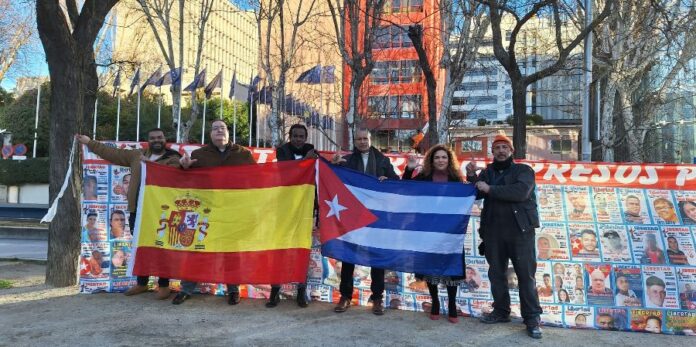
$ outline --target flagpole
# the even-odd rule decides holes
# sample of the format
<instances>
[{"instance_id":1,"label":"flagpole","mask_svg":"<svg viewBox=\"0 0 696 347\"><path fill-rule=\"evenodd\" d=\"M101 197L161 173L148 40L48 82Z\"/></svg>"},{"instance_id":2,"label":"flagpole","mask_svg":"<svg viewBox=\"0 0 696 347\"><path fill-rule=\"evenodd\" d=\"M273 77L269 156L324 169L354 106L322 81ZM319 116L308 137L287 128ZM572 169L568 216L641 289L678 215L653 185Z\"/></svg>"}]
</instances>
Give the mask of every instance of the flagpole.
<instances>
[{"instance_id":1,"label":"flagpole","mask_svg":"<svg viewBox=\"0 0 696 347\"><path fill-rule=\"evenodd\" d=\"M179 99L178 111L177 120L177 133L176 140L177 138L177 143L180 143L181 139L180 134L181 124L181 120L182 98L182 89L183 75L184 71L183 66L179 68L182 70L179 73L179 79L178 83L179 85L179 89L178 93Z\"/></svg>"},{"instance_id":2,"label":"flagpole","mask_svg":"<svg viewBox=\"0 0 696 347\"><path fill-rule=\"evenodd\" d=\"M254 106L254 97L253 92L252 92L249 102L249 120L248 124L249 134L249 140L248 138L249 147L251 147L252 143L252 126L253 122Z\"/></svg>"},{"instance_id":3,"label":"flagpole","mask_svg":"<svg viewBox=\"0 0 696 347\"><path fill-rule=\"evenodd\" d=\"M204 140L205 136L205 121L206 117L207 101L207 96L204 100L203 114L202 123L201 143L201 144L205 144Z\"/></svg>"},{"instance_id":4,"label":"flagpole","mask_svg":"<svg viewBox=\"0 0 696 347\"><path fill-rule=\"evenodd\" d=\"M237 117L237 113L236 115L237 110L236 95L233 95L233 143L236 143L236 129Z\"/></svg>"},{"instance_id":5,"label":"flagpole","mask_svg":"<svg viewBox=\"0 0 696 347\"><path fill-rule=\"evenodd\" d=\"M93 121L93 129L92 136L93 134L93 139L96 139L96 131L97 123L98 109L97 111L98 105L98 92L95 98L95 107Z\"/></svg>"},{"instance_id":6,"label":"flagpole","mask_svg":"<svg viewBox=\"0 0 696 347\"><path fill-rule=\"evenodd\" d=\"M319 67L319 73L320 95L320 118L318 130L319 142L319 149L322 150L324 149L324 135L321 130L323 127L322 121L324 116L323 115L324 111L323 98L323 68L320 62Z\"/></svg>"},{"instance_id":7,"label":"flagpole","mask_svg":"<svg viewBox=\"0 0 696 347\"><path fill-rule=\"evenodd\" d=\"M116 134L116 141L119 141L120 121L120 117L121 99L120 86L116 87L120 89L118 90L117 109L117 115Z\"/></svg>"},{"instance_id":8,"label":"flagpole","mask_svg":"<svg viewBox=\"0 0 696 347\"><path fill-rule=\"evenodd\" d=\"M37 92L36 109L35 122L35 128L33 146L33 158L36 158L37 147L38 135L38 128L39 114L40 106L41 88L41 84L40 80L38 85Z\"/></svg>"},{"instance_id":9,"label":"flagpole","mask_svg":"<svg viewBox=\"0 0 696 347\"><path fill-rule=\"evenodd\" d=\"M160 128L161 126L161 107L162 103L163 95L161 91L161 84L159 87L158 110L157 123L157 128Z\"/></svg>"},{"instance_id":10,"label":"flagpole","mask_svg":"<svg viewBox=\"0 0 696 347\"><path fill-rule=\"evenodd\" d=\"M259 140L259 129L260 117L258 112L257 111L256 120L257 118L256 125L255 133L256 135L256 146L258 149L260 141ZM251 132L251 127L250 130Z\"/></svg>"},{"instance_id":11,"label":"flagpole","mask_svg":"<svg viewBox=\"0 0 696 347\"><path fill-rule=\"evenodd\" d=\"M223 119L224 105L224 78L223 80L224 73L224 69L222 69L220 73L220 105L219 109L220 113L219 115L219 119Z\"/></svg>"},{"instance_id":12,"label":"flagpole","mask_svg":"<svg viewBox=\"0 0 696 347\"><path fill-rule=\"evenodd\" d=\"M136 141L140 141L139 133L140 129L140 113L141 99L141 95L140 86L138 85L137 103L137 107L136 126Z\"/></svg>"}]
</instances>

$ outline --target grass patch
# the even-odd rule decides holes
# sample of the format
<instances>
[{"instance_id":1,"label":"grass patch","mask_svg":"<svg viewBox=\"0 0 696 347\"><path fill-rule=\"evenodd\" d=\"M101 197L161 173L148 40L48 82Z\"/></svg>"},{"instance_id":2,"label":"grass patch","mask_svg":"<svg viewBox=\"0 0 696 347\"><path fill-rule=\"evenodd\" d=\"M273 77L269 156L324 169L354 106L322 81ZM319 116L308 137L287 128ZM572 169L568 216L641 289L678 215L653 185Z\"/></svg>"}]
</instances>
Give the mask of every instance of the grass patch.
<instances>
[{"instance_id":1,"label":"grass patch","mask_svg":"<svg viewBox=\"0 0 696 347\"><path fill-rule=\"evenodd\" d=\"M4 280L0 279L0 289L7 289L12 287L12 282L8 280Z\"/></svg>"}]
</instances>

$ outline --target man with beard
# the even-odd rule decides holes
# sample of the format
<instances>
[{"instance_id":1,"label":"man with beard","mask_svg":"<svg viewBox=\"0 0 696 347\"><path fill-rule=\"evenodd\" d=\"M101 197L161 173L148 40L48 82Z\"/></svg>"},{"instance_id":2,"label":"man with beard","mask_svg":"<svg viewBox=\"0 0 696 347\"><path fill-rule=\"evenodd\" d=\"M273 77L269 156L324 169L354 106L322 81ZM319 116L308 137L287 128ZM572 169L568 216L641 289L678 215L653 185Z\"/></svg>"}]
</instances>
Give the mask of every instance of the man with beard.
<instances>
[{"instance_id":1,"label":"man with beard","mask_svg":"<svg viewBox=\"0 0 696 347\"><path fill-rule=\"evenodd\" d=\"M290 142L283 145L277 148L276 153L277 161L299 160L313 158L317 157L313 145L306 143L308 132L306 127L301 124L293 124L289 131ZM272 287L269 300L264 306L271 308L277 306L280 300L279 295L281 286L275 283ZM303 308L308 306L306 298L306 283L299 283L297 286L297 305Z\"/></svg>"},{"instance_id":2,"label":"man with beard","mask_svg":"<svg viewBox=\"0 0 696 347\"><path fill-rule=\"evenodd\" d=\"M393 179L399 179L395 172L390 160L375 148L371 146L371 135L368 129L363 128L356 131L354 137L354 149L352 153L346 156L342 157L338 154L333 157L332 162L377 178L381 181L388 178ZM340 285L340 289L341 297L334 311L338 313L344 312L350 307L353 293L353 276L355 265L343 262L342 267ZM376 315L384 315L383 295L385 287L384 280L385 270L372 267L370 271L372 297L373 307L372 311Z\"/></svg>"},{"instance_id":3,"label":"man with beard","mask_svg":"<svg viewBox=\"0 0 696 347\"><path fill-rule=\"evenodd\" d=\"M117 165L129 167L134 184L128 184L127 197L129 217L129 221L131 228L131 233L134 233L135 219L136 217L138 194L140 187L141 161L152 161L161 164L171 166L179 166L180 153L166 148L166 138L162 129L154 128L148 131L148 149L122 149L110 147L95 140L91 140L88 136L82 135L76 135L77 140L103 159ZM129 288L125 293L126 296L136 295L146 292L148 289L149 276L138 276L136 286ZM159 278L158 282L159 288L157 295L157 299L162 300L167 299L171 293L169 287L169 279L163 278Z\"/></svg>"},{"instance_id":4,"label":"man with beard","mask_svg":"<svg viewBox=\"0 0 696 347\"><path fill-rule=\"evenodd\" d=\"M253 158L251 151L239 145L230 142L228 127L224 120L214 120L211 125L210 135L211 143L192 152L190 157L186 155L180 159L180 164L183 169L206 167L229 166L256 164L256 162ZM197 282L187 281L181 281L181 290L172 301L173 304L178 305L189 299L197 286ZM239 287L238 284L231 284L226 284L228 295L228 305L237 305L240 301Z\"/></svg>"},{"instance_id":5,"label":"man with beard","mask_svg":"<svg viewBox=\"0 0 696 347\"><path fill-rule=\"evenodd\" d=\"M535 252L535 228L539 228L539 221L535 193L535 175L530 166L513 163L512 155L514 151L511 139L502 134L496 136L492 144L493 163L488 165L477 177L475 161L467 165L467 181L475 183L479 192L477 198L485 198L480 220L480 236L483 242L479 247L479 252L486 257L489 266L489 276L494 303L494 310L480 319L487 324L510 322L510 298L506 276L509 261L511 260L518 278L521 312L529 337L541 338L540 319L541 309L535 282L535 273L537 268Z\"/></svg>"}]
</instances>

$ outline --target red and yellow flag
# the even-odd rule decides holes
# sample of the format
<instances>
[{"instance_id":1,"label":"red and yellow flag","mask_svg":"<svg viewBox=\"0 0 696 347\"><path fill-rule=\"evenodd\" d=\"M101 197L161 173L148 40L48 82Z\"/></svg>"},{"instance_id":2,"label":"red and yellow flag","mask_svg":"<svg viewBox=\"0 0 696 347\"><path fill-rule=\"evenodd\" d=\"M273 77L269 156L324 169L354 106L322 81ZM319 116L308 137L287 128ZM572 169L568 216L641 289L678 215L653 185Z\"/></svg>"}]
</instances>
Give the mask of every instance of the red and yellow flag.
<instances>
[{"instance_id":1,"label":"red and yellow flag","mask_svg":"<svg viewBox=\"0 0 696 347\"><path fill-rule=\"evenodd\" d=\"M144 163L134 241L135 260L132 269L133 275L148 275L202 282L254 284L305 282L310 252L315 184L315 166L312 160L182 170L151 163Z\"/></svg>"}]
</instances>

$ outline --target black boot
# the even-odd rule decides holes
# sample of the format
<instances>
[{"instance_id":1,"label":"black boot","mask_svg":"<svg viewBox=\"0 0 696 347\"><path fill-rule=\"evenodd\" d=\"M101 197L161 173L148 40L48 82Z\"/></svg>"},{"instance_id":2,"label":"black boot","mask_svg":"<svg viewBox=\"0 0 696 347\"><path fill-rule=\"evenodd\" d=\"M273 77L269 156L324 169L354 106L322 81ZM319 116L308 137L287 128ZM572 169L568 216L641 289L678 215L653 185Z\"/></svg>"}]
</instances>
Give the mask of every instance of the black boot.
<instances>
[{"instance_id":1,"label":"black boot","mask_svg":"<svg viewBox=\"0 0 696 347\"><path fill-rule=\"evenodd\" d=\"M279 301L279 295L280 287L273 286L270 295L269 300L265 305L266 307L271 308L275 307L278 305Z\"/></svg>"},{"instance_id":2,"label":"black boot","mask_svg":"<svg viewBox=\"0 0 696 347\"><path fill-rule=\"evenodd\" d=\"M304 286L298 286L297 293L297 302L298 306L302 308L306 308L308 305L306 297L306 287Z\"/></svg>"}]
</instances>

